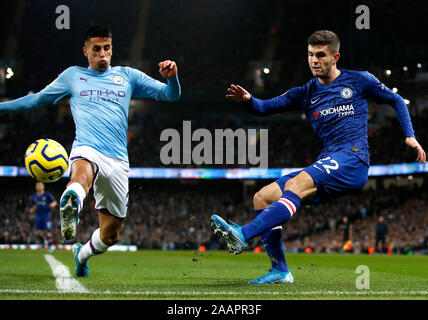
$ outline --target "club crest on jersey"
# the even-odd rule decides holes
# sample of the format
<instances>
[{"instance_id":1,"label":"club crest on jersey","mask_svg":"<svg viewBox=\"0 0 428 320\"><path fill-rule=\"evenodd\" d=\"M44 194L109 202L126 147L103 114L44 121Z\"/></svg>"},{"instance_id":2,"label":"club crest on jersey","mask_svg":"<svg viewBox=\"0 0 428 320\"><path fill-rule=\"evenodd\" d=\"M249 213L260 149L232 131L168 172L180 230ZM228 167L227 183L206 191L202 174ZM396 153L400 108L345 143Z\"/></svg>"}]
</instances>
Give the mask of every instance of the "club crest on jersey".
<instances>
[{"instance_id":1,"label":"club crest on jersey","mask_svg":"<svg viewBox=\"0 0 428 320\"><path fill-rule=\"evenodd\" d=\"M348 99L352 97L353 92L350 88L346 87L341 90L341 95L343 98Z\"/></svg>"},{"instance_id":2,"label":"club crest on jersey","mask_svg":"<svg viewBox=\"0 0 428 320\"><path fill-rule=\"evenodd\" d=\"M123 84L124 82L124 81L123 77L122 77L118 75L117 75L113 77L113 82L117 84Z\"/></svg>"}]
</instances>

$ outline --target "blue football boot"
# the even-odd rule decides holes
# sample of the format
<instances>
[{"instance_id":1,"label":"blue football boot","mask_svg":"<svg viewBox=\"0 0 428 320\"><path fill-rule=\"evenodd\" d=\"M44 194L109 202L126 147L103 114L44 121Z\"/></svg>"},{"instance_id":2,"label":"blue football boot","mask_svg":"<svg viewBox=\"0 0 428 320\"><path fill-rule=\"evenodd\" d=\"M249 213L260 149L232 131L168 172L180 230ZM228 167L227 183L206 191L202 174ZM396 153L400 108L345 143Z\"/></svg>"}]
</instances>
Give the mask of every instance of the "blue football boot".
<instances>
[{"instance_id":1,"label":"blue football boot","mask_svg":"<svg viewBox=\"0 0 428 320\"><path fill-rule=\"evenodd\" d=\"M269 273L266 274L254 280L250 281L249 280L249 284L264 284L283 283L293 283L294 279L290 271L284 272L274 268L271 268Z\"/></svg>"},{"instance_id":2,"label":"blue football boot","mask_svg":"<svg viewBox=\"0 0 428 320\"><path fill-rule=\"evenodd\" d=\"M239 254L249 246L242 232L242 228L236 224L229 224L225 222L222 218L217 215L211 215L211 221L212 221L211 225L214 231L214 234L221 236L226 242L227 246L229 252L236 255Z\"/></svg>"},{"instance_id":3,"label":"blue football boot","mask_svg":"<svg viewBox=\"0 0 428 320\"><path fill-rule=\"evenodd\" d=\"M69 189L60 200L60 213L61 231L62 237L66 240L71 240L75 238L77 225L79 221L78 210L79 203L78 197L75 191Z\"/></svg>"},{"instance_id":4,"label":"blue football boot","mask_svg":"<svg viewBox=\"0 0 428 320\"><path fill-rule=\"evenodd\" d=\"M87 260L85 263L80 263L79 258L78 260L78 255L83 245L79 243L75 243L72 247L72 252L75 257L76 267L76 271L75 269L76 276L81 277L88 277L89 273L88 262Z\"/></svg>"}]
</instances>

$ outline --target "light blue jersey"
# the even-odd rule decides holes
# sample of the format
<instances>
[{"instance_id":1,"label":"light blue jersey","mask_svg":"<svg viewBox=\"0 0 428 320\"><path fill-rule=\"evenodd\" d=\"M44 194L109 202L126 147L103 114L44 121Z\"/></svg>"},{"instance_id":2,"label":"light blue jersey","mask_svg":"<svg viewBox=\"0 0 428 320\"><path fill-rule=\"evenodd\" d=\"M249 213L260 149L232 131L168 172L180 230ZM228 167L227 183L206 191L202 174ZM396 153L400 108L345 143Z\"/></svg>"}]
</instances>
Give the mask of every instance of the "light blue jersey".
<instances>
[{"instance_id":1,"label":"light blue jersey","mask_svg":"<svg viewBox=\"0 0 428 320\"><path fill-rule=\"evenodd\" d=\"M70 97L70 103L76 129L76 136L73 144L73 148L84 146L92 147L106 156L123 160L128 162L127 143L128 120L129 106L131 97L136 98L152 98L158 100L174 101L178 100L181 94L181 90L178 77L168 78L168 85L150 77L138 70L128 67L110 67L107 71L101 72L88 68L73 66L62 72L55 81L39 92L11 101L0 103L0 111L22 111L40 107L51 104L55 104L64 97Z\"/></svg>"}]
</instances>

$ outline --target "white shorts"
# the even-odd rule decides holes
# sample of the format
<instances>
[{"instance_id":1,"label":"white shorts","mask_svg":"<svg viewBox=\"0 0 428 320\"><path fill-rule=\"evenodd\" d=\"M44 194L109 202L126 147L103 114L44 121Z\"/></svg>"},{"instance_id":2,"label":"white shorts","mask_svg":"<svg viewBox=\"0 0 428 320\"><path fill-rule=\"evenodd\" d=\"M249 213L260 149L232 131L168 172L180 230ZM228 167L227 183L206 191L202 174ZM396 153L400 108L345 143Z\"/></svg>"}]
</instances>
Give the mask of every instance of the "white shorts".
<instances>
[{"instance_id":1,"label":"white shorts","mask_svg":"<svg viewBox=\"0 0 428 320\"><path fill-rule=\"evenodd\" d=\"M77 160L82 159L89 161L92 165L94 172L93 193L96 201L95 206L96 210L106 209L113 215L120 218L125 218L126 216L129 196L129 163L121 160L105 156L96 150L88 146L81 146L72 150L70 154L70 169L73 162Z\"/></svg>"}]
</instances>

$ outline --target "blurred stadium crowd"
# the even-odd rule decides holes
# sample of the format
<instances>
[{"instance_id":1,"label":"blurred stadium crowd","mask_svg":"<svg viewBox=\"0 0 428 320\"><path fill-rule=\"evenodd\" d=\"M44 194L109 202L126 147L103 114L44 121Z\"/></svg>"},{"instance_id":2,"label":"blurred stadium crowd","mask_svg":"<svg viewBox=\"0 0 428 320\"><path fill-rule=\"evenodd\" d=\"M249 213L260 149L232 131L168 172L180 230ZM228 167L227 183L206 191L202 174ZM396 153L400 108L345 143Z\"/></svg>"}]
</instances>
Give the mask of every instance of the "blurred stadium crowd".
<instances>
[{"instance_id":1,"label":"blurred stadium crowd","mask_svg":"<svg viewBox=\"0 0 428 320\"><path fill-rule=\"evenodd\" d=\"M314 204L306 203L284 228L284 243L289 252L343 252L347 239L344 240L343 217L347 216L353 229L350 238L352 245L349 252L367 253L375 248L375 231L379 215L383 216L389 230L383 252L400 253L425 252L428 248L428 201L425 196L428 190L427 183L420 186L416 184L402 187L392 186L385 188L370 189L322 204ZM225 249L224 243L213 236L209 218L214 213L221 213L229 219L240 224L249 223L254 217L250 192L243 200L242 188L238 183L226 182L214 182L202 185L197 183L185 184L175 181L169 182L146 183L131 182L130 204L127 217L124 221L121 233L120 244L136 244L138 248L170 250L178 249L197 250L203 245L206 250ZM14 187L2 191L0 198L0 243L38 243L33 226L35 217L27 212L30 206L29 198L32 192L33 181L28 179L22 182L18 191ZM98 219L94 206L93 196L89 196L85 202L78 229L77 241L86 242L97 227ZM52 212L54 229L54 243L58 244L61 239L57 209ZM58 199L62 191L59 186L47 185L47 189ZM250 243L250 249L263 248L260 238L255 238ZM251 193L262 185L249 189Z\"/></svg>"}]
</instances>

